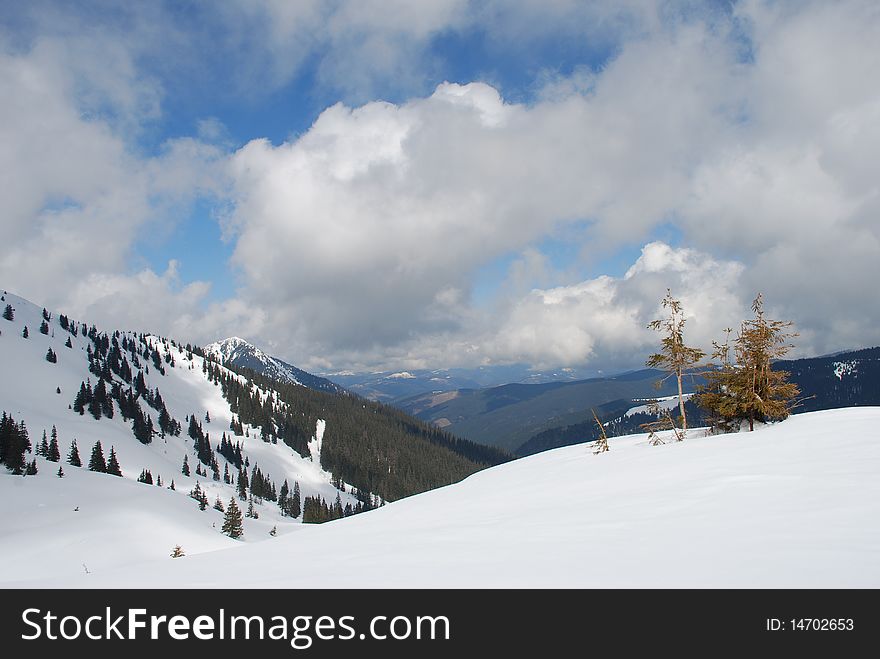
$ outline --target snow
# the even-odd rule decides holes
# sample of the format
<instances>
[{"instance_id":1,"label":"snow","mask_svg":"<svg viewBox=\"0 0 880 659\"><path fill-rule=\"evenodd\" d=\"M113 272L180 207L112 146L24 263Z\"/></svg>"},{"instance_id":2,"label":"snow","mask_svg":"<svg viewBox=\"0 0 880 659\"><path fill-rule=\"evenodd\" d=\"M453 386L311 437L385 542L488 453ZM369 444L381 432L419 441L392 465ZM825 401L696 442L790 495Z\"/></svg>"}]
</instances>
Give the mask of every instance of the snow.
<instances>
[{"instance_id":1,"label":"snow","mask_svg":"<svg viewBox=\"0 0 880 659\"><path fill-rule=\"evenodd\" d=\"M661 410L672 410L679 406L679 400L677 395L672 396L656 398L657 401ZM649 405L645 404L628 409L624 416L629 416L638 413L649 413ZM682 396L686 402L693 394L691 393L687 393ZM638 400L653 400L651 399L635 399Z\"/></svg>"},{"instance_id":2,"label":"snow","mask_svg":"<svg viewBox=\"0 0 880 659\"><path fill-rule=\"evenodd\" d=\"M276 525L279 537L300 526L302 520L282 517L275 502L256 503L260 519L246 519L244 540L235 542L221 533L222 514L210 507L202 512L188 494L198 481L212 506L218 495L225 506L236 492L234 485L194 475L197 461L187 430L186 415L195 414L215 449L224 431L232 442L239 441L250 463L248 473L256 465L279 489L286 478L291 489L297 480L303 496L321 496L331 504L339 493L318 461L303 457L281 442L274 444L262 441L259 428L246 426L248 437L237 437L230 431L231 411L218 386L208 380L202 370L204 360L196 354L190 363L184 350L169 346L176 366L164 363L167 375L160 375L150 362L146 386L159 389L169 411L183 426L181 437L155 437L149 446L137 441L116 407L114 418L95 420L90 414L80 415L69 409L82 381L97 379L88 369L86 347L92 342L80 332L75 338L58 325L58 314L52 314L49 336L39 332L43 309L6 292L0 308L9 303L16 309L13 322L0 319L0 409L26 422L33 446L56 425L62 461L56 464L37 456L38 474L30 477L13 476L0 466L0 499L3 503L4 528L0 531L0 556L16 558L17 572L0 577L0 581L24 576L48 578L85 571L84 562L91 573L144 560L168 557L172 548L180 543L189 558L198 553L269 539L269 531ZM66 456L72 439L76 439L82 463L87 466L93 444L100 439L106 458L114 447L123 472L123 479L67 465ZM136 482L144 468L163 480L163 488ZM192 477L180 473L184 455L188 455ZM44 360L50 345L59 358L55 365ZM164 354L165 348L157 337L147 337ZM346 492L341 494L343 504L358 502ZM157 413L142 403L157 425ZM25 325L29 328L29 339L20 336ZM227 461L218 455L221 474ZM60 464L66 477L55 476ZM64 347L69 336L73 347ZM167 489L173 479L175 491Z\"/></svg>"},{"instance_id":3,"label":"snow","mask_svg":"<svg viewBox=\"0 0 880 659\"><path fill-rule=\"evenodd\" d=\"M166 558L98 569L48 573L21 551L22 569L3 576L3 585L21 587L203 587L304 588L351 587L453 588L512 587L538 588L705 587L758 588L799 587L880 587L880 442L876 441L880 407L843 409L802 414L751 433L711 436L693 429L684 442L649 447L644 434L610 439L611 451L595 456L588 445L564 447L480 472L460 483L404 499L370 512L318 526L301 525L274 539L174 559ZM39 481L17 478L19 488Z\"/></svg>"},{"instance_id":4,"label":"snow","mask_svg":"<svg viewBox=\"0 0 880 659\"><path fill-rule=\"evenodd\" d=\"M237 356L249 356L263 364L266 368L266 374L270 377L293 384L302 385L292 370L283 363L267 354L259 348L239 337L234 336L223 340L209 344L205 348L205 352L219 357L223 363L234 360Z\"/></svg>"},{"instance_id":5,"label":"snow","mask_svg":"<svg viewBox=\"0 0 880 659\"><path fill-rule=\"evenodd\" d=\"M385 379L414 379L417 377L411 373L407 371L400 371L402 372L397 372L387 375Z\"/></svg>"},{"instance_id":6,"label":"snow","mask_svg":"<svg viewBox=\"0 0 880 659\"><path fill-rule=\"evenodd\" d=\"M801 414L751 433L711 436L693 428L685 441L650 447L644 434L610 439L610 452L595 456L590 445L565 447L485 470L457 484L398 501L370 512L316 526L281 517L275 504L256 505L260 519L244 519L245 538L233 541L219 532L221 514L211 508L201 512L187 494L197 481L179 473L184 454L196 465L189 437L156 438L150 445L139 444L121 418L95 420L68 410L81 380L88 378L85 337L72 337L72 350L54 315L49 336L40 334L41 309L6 293L17 312L13 323L0 319L0 408L27 422L33 444L56 424L63 456L75 436L85 463L95 440L116 449L125 477L119 478L66 465L63 480L54 475L59 465L37 457L37 476L14 476L0 468L0 493L4 522L0 531L0 556L17 569L0 573L0 587L49 587L456 588L507 587L576 588L666 587L769 588L880 588L880 407L851 408ZM171 414L186 427L185 416L195 412L215 446L232 416L219 388L204 377L201 358L173 349L176 366L164 377L150 368L148 387L159 387ZM318 421L307 459L282 444L263 443L255 427L242 440L246 454L276 483L300 481L303 497L318 494L332 502L337 492L319 463L325 422ZM226 505L235 488L209 479L200 482L212 504L218 494ZM164 480L166 487L148 486L134 480L144 467ZM49 345L58 355L57 365L43 359ZM173 546L181 544L187 556L171 560ZM20 337L25 323L31 338ZM177 491L166 489L173 477Z\"/></svg>"},{"instance_id":7,"label":"snow","mask_svg":"<svg viewBox=\"0 0 880 659\"><path fill-rule=\"evenodd\" d=\"M325 421L319 418L316 422L316 431L308 445L312 462L319 465L321 453L323 437L326 425Z\"/></svg>"}]
</instances>

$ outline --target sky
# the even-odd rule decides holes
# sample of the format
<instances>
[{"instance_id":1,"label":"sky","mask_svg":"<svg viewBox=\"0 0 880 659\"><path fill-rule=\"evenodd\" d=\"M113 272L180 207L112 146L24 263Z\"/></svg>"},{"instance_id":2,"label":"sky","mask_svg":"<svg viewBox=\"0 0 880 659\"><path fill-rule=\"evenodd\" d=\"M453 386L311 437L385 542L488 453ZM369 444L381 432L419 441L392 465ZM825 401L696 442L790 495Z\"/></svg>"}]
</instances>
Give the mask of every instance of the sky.
<instances>
[{"instance_id":1,"label":"sky","mask_svg":"<svg viewBox=\"0 0 880 659\"><path fill-rule=\"evenodd\" d=\"M748 316L751 299L762 292L769 317L794 321L799 335L793 355L807 356L878 344L880 260L880 6L874 0L717 2L525 0L321 1L0 2L0 287L98 326L152 332L201 344L236 334L307 370L324 373L524 363L536 369L571 367L608 371L638 368L660 339L647 328L668 288L685 305L687 342L705 349Z\"/></svg>"}]
</instances>

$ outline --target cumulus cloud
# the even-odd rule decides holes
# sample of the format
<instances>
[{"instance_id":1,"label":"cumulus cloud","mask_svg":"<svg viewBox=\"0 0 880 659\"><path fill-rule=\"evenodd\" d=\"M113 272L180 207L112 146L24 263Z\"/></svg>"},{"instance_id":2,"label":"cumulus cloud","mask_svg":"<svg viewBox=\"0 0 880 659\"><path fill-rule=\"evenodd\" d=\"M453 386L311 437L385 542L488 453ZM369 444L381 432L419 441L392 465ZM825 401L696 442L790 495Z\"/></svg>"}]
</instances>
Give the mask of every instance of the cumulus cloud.
<instances>
[{"instance_id":1,"label":"cumulus cloud","mask_svg":"<svg viewBox=\"0 0 880 659\"><path fill-rule=\"evenodd\" d=\"M103 45L91 45L72 30L4 47L0 56L0 119L3 229L8 247L0 254L0 279L18 292L78 314L105 300L113 315L201 341L232 333L255 339L277 354L312 368L416 367L518 361L539 365L638 364L654 339L644 328L668 286L693 315L688 328L704 347L726 325L737 325L754 293L764 291L771 315L796 320L805 354L871 343L880 315L871 284L880 277L880 198L873 162L880 147L880 92L873 82L880 64L880 14L874 2L744 2L718 9L714 3L434 2L378 14L370 3L266 2L225 4L189 33L174 23L167 44L173 54L192 54L216 34L221 62L242 53L230 80L250 80L264 94L296 77L308 61L324 87L346 99L325 109L308 130L279 144L256 138L230 154L223 126L211 118L198 123L198 137L171 140L155 153L142 154L131 142L161 111L164 87L142 72L138 62L157 54L148 37L170 22L168 8L133 10L138 29L128 45L119 31L91 32ZM132 271L127 262L135 237L171 221L200 194L222 195L229 208L222 221L242 284L233 300L208 305L206 283L180 281L173 264L163 273ZM513 94L485 82L425 84L443 66L430 46L438 36L485 34L488 51L518 53L553 38L586 40L594 52L612 52L601 69L536 70L533 95ZM541 240L581 226L582 262L563 273L540 248ZM520 254L493 301L475 300L472 281L481 267ZM584 280L577 270L595 272L595 254L613 253L621 246L644 248L630 269ZM379 86L406 100L393 103L370 100ZM675 245L654 241L659 226L674 227ZM95 291L91 302L85 284L60 288L58 281L88 282ZM109 67L97 66L102 52L113 54Z\"/></svg>"},{"instance_id":2,"label":"cumulus cloud","mask_svg":"<svg viewBox=\"0 0 880 659\"><path fill-rule=\"evenodd\" d=\"M214 168L222 152L214 146L187 137L166 142L156 155L144 156L134 147L131 125L142 125L154 118L159 91L139 74L123 45L113 37L101 37L86 47L78 38L41 37L22 47L0 39L0 143L0 166L4 171L0 196L3 238L0 254L0 277L4 286L45 305L79 314L95 306L85 304L86 291L94 289L93 298L111 302L117 312L124 303L132 320L145 319L138 303L149 298L154 321L173 305L175 295L188 302L202 285L176 292L166 286L170 306L157 302L159 284L171 280L151 273L129 274L128 260L135 240L142 232L160 229L181 214L174 209L190 204L198 195L215 193L223 183ZM126 295L115 299L103 292L109 288Z\"/></svg>"},{"instance_id":3,"label":"cumulus cloud","mask_svg":"<svg viewBox=\"0 0 880 659\"><path fill-rule=\"evenodd\" d=\"M304 136L276 147L263 140L251 142L233 156L231 168L235 209L229 224L237 239L234 261L241 268L255 302L293 309L296 317L307 318L302 337L325 353L352 346L391 345L418 333L459 327L470 311L463 305L445 304L453 290L466 303L474 270L502 254L522 249L566 222L589 220L610 241L633 238L657 223L685 190L686 167L700 147L691 139L696 131L711 132L722 118L689 97L680 98L654 79L662 72L621 59L611 66L597 92L527 105L507 103L495 89L483 83L443 83L429 96L398 105L376 101L353 109L338 103L324 112ZM710 63L725 56L708 48L705 33L687 33L672 67L668 62L661 75L673 87L698 78L714 91L723 87ZM643 104L656 96L663 115L647 111Z\"/></svg>"}]
</instances>

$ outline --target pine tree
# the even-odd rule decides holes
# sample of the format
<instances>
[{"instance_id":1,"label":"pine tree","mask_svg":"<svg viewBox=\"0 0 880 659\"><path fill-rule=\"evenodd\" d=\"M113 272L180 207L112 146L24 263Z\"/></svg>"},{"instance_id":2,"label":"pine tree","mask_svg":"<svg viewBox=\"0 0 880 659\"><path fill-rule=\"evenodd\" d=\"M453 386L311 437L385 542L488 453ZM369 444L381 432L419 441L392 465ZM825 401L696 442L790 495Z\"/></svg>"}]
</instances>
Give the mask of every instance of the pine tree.
<instances>
[{"instance_id":1,"label":"pine tree","mask_svg":"<svg viewBox=\"0 0 880 659\"><path fill-rule=\"evenodd\" d=\"M88 468L91 471L106 473L107 471L107 467L100 440L98 440L93 447Z\"/></svg>"},{"instance_id":2,"label":"pine tree","mask_svg":"<svg viewBox=\"0 0 880 659\"><path fill-rule=\"evenodd\" d=\"M41 322L41 324L39 330L42 334L47 335L48 335L49 332L49 328L48 324L45 319Z\"/></svg>"},{"instance_id":3,"label":"pine tree","mask_svg":"<svg viewBox=\"0 0 880 659\"><path fill-rule=\"evenodd\" d=\"M22 332L22 337L26 339L29 338L29 331L27 326L25 325Z\"/></svg>"},{"instance_id":4,"label":"pine tree","mask_svg":"<svg viewBox=\"0 0 880 659\"><path fill-rule=\"evenodd\" d=\"M49 447L47 435L44 429L41 440L36 449L36 455L43 457L47 457L49 453Z\"/></svg>"},{"instance_id":5,"label":"pine tree","mask_svg":"<svg viewBox=\"0 0 880 659\"><path fill-rule=\"evenodd\" d=\"M301 493L299 483L295 481L292 497L290 501L290 516L294 518L298 518L302 512L301 507Z\"/></svg>"},{"instance_id":6,"label":"pine tree","mask_svg":"<svg viewBox=\"0 0 880 659\"><path fill-rule=\"evenodd\" d=\"M57 356L55 352L49 347L45 356L46 361L52 363L57 363Z\"/></svg>"},{"instance_id":7,"label":"pine tree","mask_svg":"<svg viewBox=\"0 0 880 659\"><path fill-rule=\"evenodd\" d=\"M72 343L70 337L68 337L65 343L65 347L70 348L74 347L72 345Z\"/></svg>"},{"instance_id":8,"label":"pine tree","mask_svg":"<svg viewBox=\"0 0 880 659\"><path fill-rule=\"evenodd\" d=\"M190 476L190 468L188 464L188 456L186 455L185 454L181 470L182 474L186 476Z\"/></svg>"},{"instance_id":9,"label":"pine tree","mask_svg":"<svg viewBox=\"0 0 880 659\"><path fill-rule=\"evenodd\" d=\"M289 488L286 478L281 487L280 493L278 499L278 503L282 516L286 516L288 513L288 504Z\"/></svg>"},{"instance_id":10,"label":"pine tree","mask_svg":"<svg viewBox=\"0 0 880 659\"><path fill-rule=\"evenodd\" d=\"M686 371L694 366L704 357L705 353L698 348L689 347L684 344L683 329L686 321L682 305L680 301L672 297L671 290L667 288L667 294L661 302L664 309L668 309L669 314L668 318L655 320L648 324L649 329L666 332L661 342L661 352L650 355L646 362L647 367L660 368L668 373L667 377L675 377L677 381L680 416L682 428L687 431L687 424L684 401L682 380Z\"/></svg>"},{"instance_id":11,"label":"pine tree","mask_svg":"<svg viewBox=\"0 0 880 659\"><path fill-rule=\"evenodd\" d=\"M238 493L239 499L243 501L247 500L248 479L246 471L240 468L237 483Z\"/></svg>"},{"instance_id":12,"label":"pine tree","mask_svg":"<svg viewBox=\"0 0 880 659\"><path fill-rule=\"evenodd\" d=\"M10 304L6 304L2 317L8 321L14 321L14 309Z\"/></svg>"},{"instance_id":13,"label":"pine tree","mask_svg":"<svg viewBox=\"0 0 880 659\"><path fill-rule=\"evenodd\" d=\"M115 448L111 445L111 450L109 458L107 464L107 473L117 476L122 477L123 475L115 452Z\"/></svg>"},{"instance_id":14,"label":"pine tree","mask_svg":"<svg viewBox=\"0 0 880 659\"><path fill-rule=\"evenodd\" d=\"M722 345L716 344L715 357L722 360L721 366L704 374L708 384L697 395L697 403L707 410L718 426L731 428L738 422L747 420L751 432L756 422L770 422L787 418L796 404L795 399L801 392L796 384L788 382L788 372L772 370L772 362L782 357L794 346L788 342L798 334L789 330L793 322L766 319L764 315L763 297L760 293L752 303L754 318L743 322L732 347L733 355L731 360L729 341Z\"/></svg>"},{"instance_id":15,"label":"pine tree","mask_svg":"<svg viewBox=\"0 0 880 659\"><path fill-rule=\"evenodd\" d=\"M71 466L81 467L82 463L79 454L77 445L75 439L72 441L70 450L68 454L67 461Z\"/></svg>"},{"instance_id":16,"label":"pine tree","mask_svg":"<svg viewBox=\"0 0 880 659\"><path fill-rule=\"evenodd\" d=\"M32 462L28 463L25 471L25 475L35 475L38 473L38 469L35 457Z\"/></svg>"},{"instance_id":17,"label":"pine tree","mask_svg":"<svg viewBox=\"0 0 880 659\"><path fill-rule=\"evenodd\" d=\"M59 478L63 478L64 477L64 473L62 465L61 467L60 465L56 474Z\"/></svg>"},{"instance_id":18,"label":"pine tree","mask_svg":"<svg viewBox=\"0 0 880 659\"><path fill-rule=\"evenodd\" d=\"M220 498L218 494L214 503L213 508L221 512L225 512L225 509Z\"/></svg>"},{"instance_id":19,"label":"pine tree","mask_svg":"<svg viewBox=\"0 0 880 659\"><path fill-rule=\"evenodd\" d=\"M6 465L14 474L19 475L25 472L28 466L25 456L32 448L24 422L16 423L12 416L3 412L0 418L0 462Z\"/></svg>"},{"instance_id":20,"label":"pine tree","mask_svg":"<svg viewBox=\"0 0 880 659\"><path fill-rule=\"evenodd\" d=\"M229 504L227 506L222 527L222 532L235 540L244 534L242 514L236 503L235 498L231 497Z\"/></svg>"},{"instance_id":21,"label":"pine tree","mask_svg":"<svg viewBox=\"0 0 880 659\"><path fill-rule=\"evenodd\" d=\"M60 452L57 437L57 431L55 426L53 425L51 433L51 437L46 457L48 461L56 462L60 462Z\"/></svg>"}]
</instances>

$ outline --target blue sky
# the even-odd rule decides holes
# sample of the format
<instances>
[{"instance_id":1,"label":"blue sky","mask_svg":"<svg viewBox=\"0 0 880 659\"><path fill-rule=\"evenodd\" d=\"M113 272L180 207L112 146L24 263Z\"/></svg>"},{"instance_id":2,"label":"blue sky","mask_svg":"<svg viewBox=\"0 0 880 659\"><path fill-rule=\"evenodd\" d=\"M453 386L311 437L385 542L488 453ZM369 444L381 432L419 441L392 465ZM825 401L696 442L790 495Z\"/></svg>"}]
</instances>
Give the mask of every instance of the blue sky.
<instances>
[{"instance_id":1,"label":"blue sky","mask_svg":"<svg viewBox=\"0 0 880 659\"><path fill-rule=\"evenodd\" d=\"M694 342L706 346L728 325L736 325L760 289L772 313L796 320L804 355L870 343L880 313L851 282L870 280L878 268L877 187L869 172L877 144L878 12L875 3L658 1L578 2L430 0L419 4L386 0L120 3L98 0L73 4L44 0L30 3L3 2L0 23L0 91L10 102L1 110L2 165L9 174L0 208L7 248L0 258L2 285L41 303L105 323L140 327L200 343L238 334L312 370L442 367L513 363L608 370L638 367L656 339L646 329L667 286L684 300ZM820 313L815 297L829 301Z\"/></svg>"}]
</instances>

